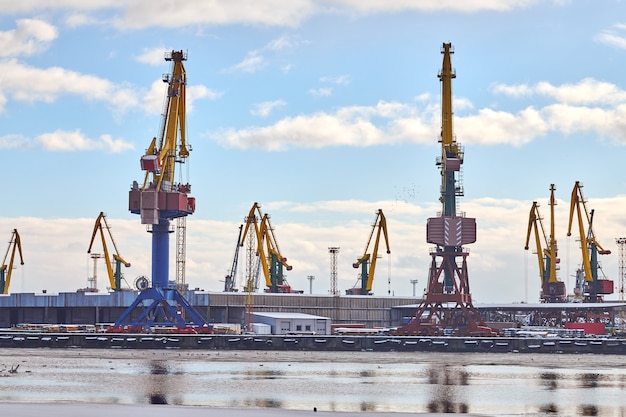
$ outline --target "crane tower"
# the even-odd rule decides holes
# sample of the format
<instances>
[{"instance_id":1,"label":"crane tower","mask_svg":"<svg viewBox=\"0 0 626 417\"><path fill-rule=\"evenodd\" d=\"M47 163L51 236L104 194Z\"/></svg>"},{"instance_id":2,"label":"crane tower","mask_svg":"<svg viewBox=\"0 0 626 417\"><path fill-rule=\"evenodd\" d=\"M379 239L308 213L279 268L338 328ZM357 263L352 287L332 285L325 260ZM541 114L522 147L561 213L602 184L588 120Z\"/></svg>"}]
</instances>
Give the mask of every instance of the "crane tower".
<instances>
[{"instance_id":1,"label":"crane tower","mask_svg":"<svg viewBox=\"0 0 626 417\"><path fill-rule=\"evenodd\" d=\"M626 238L617 238L616 242L618 245L619 260L618 264L620 284L619 287L619 300L623 302L625 293L626 281Z\"/></svg>"},{"instance_id":2,"label":"crane tower","mask_svg":"<svg viewBox=\"0 0 626 417\"><path fill-rule=\"evenodd\" d=\"M169 238L172 220L183 218L195 212L195 198L190 196L191 186L175 176L177 165L185 163L190 151L186 142L186 72L183 62L188 58L184 51L172 51L165 54L165 60L171 63L171 73L163 75L163 81L168 85L159 137L153 138L145 153L140 159L141 168L145 173L143 184L134 181L129 194L129 211L140 215L141 223L147 225L148 232L152 234L152 273L151 286L140 293L138 297L128 308L116 322L114 326L147 324L151 325L172 325L185 326L187 318L196 325L207 325L206 321L187 301L176 286L176 281L180 286L182 277L180 269L184 264L177 258L177 278L172 285L169 279ZM179 241L181 237L179 232L177 254L184 254ZM132 317L134 310L139 307L141 312L138 316Z\"/></svg>"},{"instance_id":3,"label":"crane tower","mask_svg":"<svg viewBox=\"0 0 626 417\"><path fill-rule=\"evenodd\" d=\"M415 317L406 325L397 330L397 334L441 334L444 328L450 330L453 335L487 335L493 332L487 327L472 303L468 275L466 258L470 254L462 246L476 241L476 219L465 217L463 213L457 211L457 197L463 196L463 187L461 183L461 168L464 158L464 150L457 144L453 129L452 92L452 79L456 78L456 73L451 64L451 56L454 52L451 43L443 43L441 51L443 58L442 68L438 74L441 84L442 101L441 105L442 115L441 135L439 140L442 152L436 161L441 173L440 201L442 205L442 211L439 216L427 219L427 242L436 245L431 251L431 261L425 298L419 307Z\"/></svg>"}]
</instances>

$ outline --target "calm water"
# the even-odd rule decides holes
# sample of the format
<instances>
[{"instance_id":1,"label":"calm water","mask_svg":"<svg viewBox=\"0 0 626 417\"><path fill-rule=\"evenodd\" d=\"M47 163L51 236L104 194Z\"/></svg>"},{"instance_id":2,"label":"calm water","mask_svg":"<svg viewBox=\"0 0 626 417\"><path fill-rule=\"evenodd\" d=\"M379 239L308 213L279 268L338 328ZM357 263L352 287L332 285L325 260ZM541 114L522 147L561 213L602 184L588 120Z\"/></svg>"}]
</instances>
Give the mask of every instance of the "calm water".
<instances>
[{"instance_id":1,"label":"calm water","mask_svg":"<svg viewBox=\"0 0 626 417\"><path fill-rule=\"evenodd\" d=\"M96 403L159 403L229 407L271 407L298 410L343 411L394 412L456 412L498 416L515 415L626 416L626 358L621 356L537 354L456 354L385 352L287 352L158 350L0 349L0 402L25 402L72 401ZM17 373L11 374L6 371L18 365Z\"/></svg>"}]
</instances>

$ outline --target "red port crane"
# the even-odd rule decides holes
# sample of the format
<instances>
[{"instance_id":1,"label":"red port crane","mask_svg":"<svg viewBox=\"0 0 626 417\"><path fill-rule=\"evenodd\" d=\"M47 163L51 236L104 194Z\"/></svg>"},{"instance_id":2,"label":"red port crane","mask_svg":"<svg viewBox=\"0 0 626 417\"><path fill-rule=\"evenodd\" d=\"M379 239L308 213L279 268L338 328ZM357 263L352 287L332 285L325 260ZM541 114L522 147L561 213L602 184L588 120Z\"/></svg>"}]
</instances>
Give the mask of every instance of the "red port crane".
<instances>
[{"instance_id":1,"label":"red port crane","mask_svg":"<svg viewBox=\"0 0 626 417\"><path fill-rule=\"evenodd\" d=\"M451 56L454 52L451 43L444 43L441 49L443 56L442 68L438 75L441 82L442 100L442 120L440 141L441 145L441 155L436 162L440 169L441 175L440 200L442 204L442 211L439 217L429 218L427 224L427 242L436 245L431 251L431 261L425 298L418 307L416 314L408 324L397 329L396 334L424 334L433 335L442 334L444 330L455 336L470 335L490 335L494 333L485 324L472 302L469 284L466 259L469 254L462 246L476 241L476 220L457 212L457 197L464 196L460 175L464 154L462 148L457 144L453 130L452 91L452 79L456 78L456 73L451 64ZM461 264L457 264L457 258L461 258Z\"/></svg>"}]
</instances>

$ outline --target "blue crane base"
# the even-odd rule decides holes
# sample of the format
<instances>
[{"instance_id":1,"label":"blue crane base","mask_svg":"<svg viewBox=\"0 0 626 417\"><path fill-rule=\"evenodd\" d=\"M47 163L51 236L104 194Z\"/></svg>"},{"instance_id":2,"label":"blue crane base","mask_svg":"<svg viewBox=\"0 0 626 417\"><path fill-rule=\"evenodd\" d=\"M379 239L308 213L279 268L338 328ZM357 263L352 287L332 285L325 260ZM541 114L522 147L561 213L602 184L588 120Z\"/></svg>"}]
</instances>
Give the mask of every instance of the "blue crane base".
<instances>
[{"instance_id":1,"label":"blue crane base","mask_svg":"<svg viewBox=\"0 0 626 417\"><path fill-rule=\"evenodd\" d=\"M144 327L157 326L177 326L184 327L188 325L202 326L208 326L208 324L183 296L180 292L173 288L169 288L151 287L142 291L131 305L127 308L114 325L116 328L122 326L139 326ZM142 311L135 318L131 318L136 309ZM182 310L180 314L175 305L171 303L176 303Z\"/></svg>"}]
</instances>

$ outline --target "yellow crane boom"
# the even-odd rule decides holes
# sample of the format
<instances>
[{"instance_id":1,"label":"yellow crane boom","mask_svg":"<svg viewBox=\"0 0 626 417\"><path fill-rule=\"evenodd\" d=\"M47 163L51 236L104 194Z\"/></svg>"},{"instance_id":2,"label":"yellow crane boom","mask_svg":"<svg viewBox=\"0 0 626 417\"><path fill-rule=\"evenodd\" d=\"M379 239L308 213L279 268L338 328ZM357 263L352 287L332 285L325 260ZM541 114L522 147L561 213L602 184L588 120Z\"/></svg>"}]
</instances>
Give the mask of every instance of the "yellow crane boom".
<instances>
[{"instance_id":1,"label":"yellow crane boom","mask_svg":"<svg viewBox=\"0 0 626 417\"><path fill-rule=\"evenodd\" d=\"M0 268L0 293L4 294L8 294L11 278L16 249L18 250L20 259L20 264L24 265L22 253L21 243L20 236L17 229L13 229L10 241L6 251L2 265ZM10 250L11 254L8 267L7 268L6 261Z\"/></svg>"},{"instance_id":2,"label":"yellow crane boom","mask_svg":"<svg viewBox=\"0 0 626 417\"><path fill-rule=\"evenodd\" d=\"M384 237L386 246L386 253L390 254L389 242L386 221L383 211L380 209L376 212L376 216L366 245L364 253L353 265L354 268L362 267L361 278L361 286L360 291L353 289L347 291L348 295L353 295L358 291L362 296L370 293L372 289L374 279L380 239L382 233ZM373 236L375 231L377 231L372 254L370 255L368 251Z\"/></svg>"},{"instance_id":3,"label":"yellow crane boom","mask_svg":"<svg viewBox=\"0 0 626 417\"><path fill-rule=\"evenodd\" d=\"M121 288L121 271L120 266L122 263L125 267L129 267L132 265L120 256L112 234L104 213L100 212L95 222L89 247L87 253L90 254L97 234L99 233L103 249L105 262L107 270L107 274L109 279L110 288L115 291L119 291ZM114 273L106 240L105 228L115 251L112 257L116 264L116 269Z\"/></svg>"}]
</instances>

